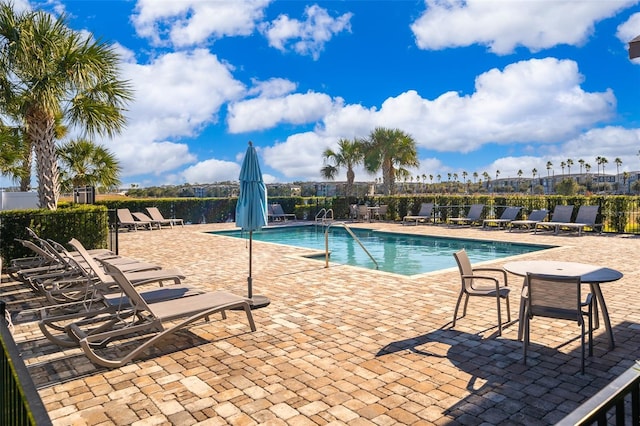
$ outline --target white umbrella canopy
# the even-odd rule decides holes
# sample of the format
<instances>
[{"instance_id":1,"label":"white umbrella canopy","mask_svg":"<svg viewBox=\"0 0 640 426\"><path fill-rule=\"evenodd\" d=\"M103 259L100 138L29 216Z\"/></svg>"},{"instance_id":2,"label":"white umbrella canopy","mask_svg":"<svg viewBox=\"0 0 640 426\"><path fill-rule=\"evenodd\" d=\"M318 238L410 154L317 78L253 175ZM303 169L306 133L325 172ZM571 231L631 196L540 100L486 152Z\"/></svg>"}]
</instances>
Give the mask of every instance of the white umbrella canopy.
<instances>
[{"instance_id":1,"label":"white umbrella canopy","mask_svg":"<svg viewBox=\"0 0 640 426\"><path fill-rule=\"evenodd\" d=\"M252 275L252 232L260 229L267 224L267 191L263 179L258 159L257 152L250 141L246 152L241 169L239 178L240 188L240 192L236 208L236 225L244 231L249 231L249 256L248 297L253 308L265 306L271 303L265 296L253 296Z\"/></svg>"}]
</instances>

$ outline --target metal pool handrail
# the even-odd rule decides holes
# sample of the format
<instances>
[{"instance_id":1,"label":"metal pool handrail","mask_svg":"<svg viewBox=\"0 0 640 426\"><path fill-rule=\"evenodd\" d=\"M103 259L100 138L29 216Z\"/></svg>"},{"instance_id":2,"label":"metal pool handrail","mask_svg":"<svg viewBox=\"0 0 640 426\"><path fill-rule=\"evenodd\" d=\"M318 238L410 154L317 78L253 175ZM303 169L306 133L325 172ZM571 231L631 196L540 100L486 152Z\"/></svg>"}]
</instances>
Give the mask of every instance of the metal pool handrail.
<instances>
[{"instance_id":1,"label":"metal pool handrail","mask_svg":"<svg viewBox=\"0 0 640 426\"><path fill-rule=\"evenodd\" d=\"M316 224L319 221L323 224L327 222L327 220L333 221L334 218L333 213L333 209L327 209L323 208L316 214L315 219Z\"/></svg>"},{"instance_id":2,"label":"metal pool handrail","mask_svg":"<svg viewBox=\"0 0 640 426\"><path fill-rule=\"evenodd\" d=\"M329 228L333 225L342 226L360 246L364 251L370 258L374 263L377 269L379 269L379 266L377 262L370 253L364 246L360 240L352 231L345 222L333 222L328 225L325 231L325 257L326 261L325 268L329 268L329 257L328 238Z\"/></svg>"}]
</instances>

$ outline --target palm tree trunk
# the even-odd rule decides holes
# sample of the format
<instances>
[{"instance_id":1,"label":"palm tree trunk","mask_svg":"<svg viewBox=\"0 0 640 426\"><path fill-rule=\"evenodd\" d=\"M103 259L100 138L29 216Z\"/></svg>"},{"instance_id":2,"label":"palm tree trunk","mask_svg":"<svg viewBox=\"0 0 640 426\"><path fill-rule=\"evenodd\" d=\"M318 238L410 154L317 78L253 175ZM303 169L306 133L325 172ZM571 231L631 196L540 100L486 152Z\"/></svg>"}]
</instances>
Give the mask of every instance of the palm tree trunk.
<instances>
[{"instance_id":1,"label":"palm tree trunk","mask_svg":"<svg viewBox=\"0 0 640 426\"><path fill-rule=\"evenodd\" d=\"M32 173L31 175L32 161L33 153L32 144L28 143L24 150L24 154L23 161L21 168L20 183L20 191L25 192L31 190L31 181Z\"/></svg>"},{"instance_id":2,"label":"palm tree trunk","mask_svg":"<svg viewBox=\"0 0 640 426\"><path fill-rule=\"evenodd\" d=\"M29 125L27 126L29 139L34 142L36 156L38 184L38 193L40 204L40 208L44 208L56 211L60 188L59 181L59 173L55 145L55 121L52 117L44 119L41 117L36 118L32 116L27 118ZM34 118L33 122L28 118Z\"/></svg>"}]
</instances>

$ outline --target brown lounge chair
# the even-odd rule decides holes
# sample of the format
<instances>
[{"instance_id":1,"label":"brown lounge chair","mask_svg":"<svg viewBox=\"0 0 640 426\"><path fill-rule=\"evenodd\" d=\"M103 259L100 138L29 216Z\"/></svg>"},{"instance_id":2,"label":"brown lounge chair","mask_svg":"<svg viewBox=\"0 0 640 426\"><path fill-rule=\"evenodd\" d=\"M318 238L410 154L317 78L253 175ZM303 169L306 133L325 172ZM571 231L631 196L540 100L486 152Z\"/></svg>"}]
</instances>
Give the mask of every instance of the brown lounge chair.
<instances>
[{"instance_id":1,"label":"brown lounge chair","mask_svg":"<svg viewBox=\"0 0 640 426\"><path fill-rule=\"evenodd\" d=\"M78 346L77 336L70 332L70 322L75 322L84 329L87 334L98 331L113 328L114 315L120 307L129 303L128 299L119 293L112 293L120 288L113 279L94 260L79 241L72 239L69 244L77 250L89 267L86 278L88 283L84 291L84 296L81 301L45 307L40 310L40 320L38 324L43 334L52 342L63 347L69 347ZM184 277L181 273L169 270L124 273L134 286L153 283L159 284L162 288L140 292L141 296L148 303L188 296L204 292L188 286L178 285ZM162 287L166 281L175 283L167 287ZM116 318L116 323L122 318ZM92 331L87 331L92 327Z\"/></svg>"},{"instance_id":2,"label":"brown lounge chair","mask_svg":"<svg viewBox=\"0 0 640 426\"><path fill-rule=\"evenodd\" d=\"M218 291L196 295L188 296L188 304L183 298L153 303L147 303L136 290L124 274L115 266L105 261L107 272L112 275L129 301L129 305L114 315L135 320L119 322L119 327L94 334L87 335L78 324L71 324L70 329L79 339L80 345L86 355L93 363L110 368L117 368L126 364L142 354L146 350L155 345L161 340L199 320L204 319L208 320L210 316L216 313L221 313L223 319L226 319L226 310L244 309L251 331L256 330L249 303L247 299L225 291ZM108 357L97 352L100 348L105 348L120 341L120 339L126 340L127 352L123 347L119 347L114 358ZM139 344L133 345L127 340L140 335L148 337ZM172 324L165 328L169 320Z\"/></svg>"},{"instance_id":3,"label":"brown lounge chair","mask_svg":"<svg viewBox=\"0 0 640 426\"><path fill-rule=\"evenodd\" d=\"M184 227L184 223L183 219L177 218L165 218L157 207L147 207L146 209L150 216L152 220L164 224L168 224L172 227L175 225L179 224Z\"/></svg>"},{"instance_id":4,"label":"brown lounge chair","mask_svg":"<svg viewBox=\"0 0 640 426\"><path fill-rule=\"evenodd\" d=\"M129 209L125 208L117 209L118 223L119 227L125 228L131 230L137 231L139 227L145 229L152 230L153 228L151 221L146 221L136 220L131 213Z\"/></svg>"}]
</instances>

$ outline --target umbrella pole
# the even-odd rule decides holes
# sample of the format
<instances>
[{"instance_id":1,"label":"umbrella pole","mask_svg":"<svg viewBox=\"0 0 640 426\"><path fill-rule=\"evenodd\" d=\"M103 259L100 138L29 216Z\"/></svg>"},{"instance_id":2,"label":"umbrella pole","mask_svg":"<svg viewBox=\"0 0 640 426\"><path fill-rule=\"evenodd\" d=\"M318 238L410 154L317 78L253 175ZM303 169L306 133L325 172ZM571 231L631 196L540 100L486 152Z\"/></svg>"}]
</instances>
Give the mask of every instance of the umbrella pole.
<instances>
[{"instance_id":1,"label":"umbrella pole","mask_svg":"<svg viewBox=\"0 0 640 426\"><path fill-rule=\"evenodd\" d=\"M254 231L250 231L249 234L249 266L248 287L248 299L252 299L253 295L252 294L252 232Z\"/></svg>"}]
</instances>

